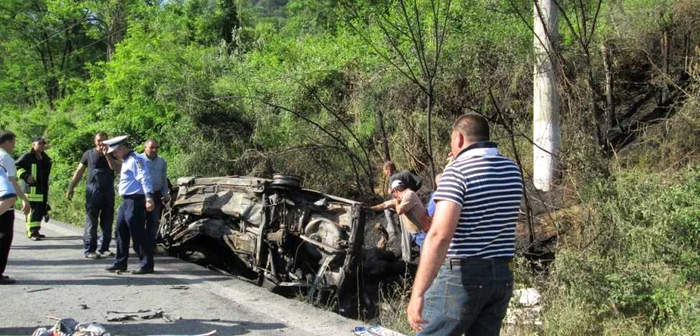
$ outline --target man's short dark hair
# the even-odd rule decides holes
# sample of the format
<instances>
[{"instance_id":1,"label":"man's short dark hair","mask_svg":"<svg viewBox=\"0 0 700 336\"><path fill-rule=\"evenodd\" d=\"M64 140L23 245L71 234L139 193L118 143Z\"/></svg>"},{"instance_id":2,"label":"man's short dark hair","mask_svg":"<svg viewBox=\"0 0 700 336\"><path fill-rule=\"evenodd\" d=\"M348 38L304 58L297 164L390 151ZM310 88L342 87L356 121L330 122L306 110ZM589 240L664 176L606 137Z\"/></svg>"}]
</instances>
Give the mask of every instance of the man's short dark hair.
<instances>
[{"instance_id":1,"label":"man's short dark hair","mask_svg":"<svg viewBox=\"0 0 700 336\"><path fill-rule=\"evenodd\" d=\"M453 131L457 131L469 140L473 142L484 141L490 140L489 127L487 120L482 115L475 113L466 113L461 116L453 123L452 127Z\"/></svg>"},{"instance_id":2,"label":"man's short dark hair","mask_svg":"<svg viewBox=\"0 0 700 336\"><path fill-rule=\"evenodd\" d=\"M1 132L0 133L0 144L4 144L6 142L14 140L16 137L16 136L12 131L6 130Z\"/></svg>"},{"instance_id":3,"label":"man's short dark hair","mask_svg":"<svg viewBox=\"0 0 700 336\"><path fill-rule=\"evenodd\" d=\"M382 168L386 170L387 169L392 170L390 171L395 171L396 169L395 164L391 161L385 161Z\"/></svg>"},{"instance_id":4,"label":"man's short dark hair","mask_svg":"<svg viewBox=\"0 0 700 336\"><path fill-rule=\"evenodd\" d=\"M106 132L99 132L95 134L93 138L94 139L98 137L101 137L108 138L108 136Z\"/></svg>"}]
</instances>

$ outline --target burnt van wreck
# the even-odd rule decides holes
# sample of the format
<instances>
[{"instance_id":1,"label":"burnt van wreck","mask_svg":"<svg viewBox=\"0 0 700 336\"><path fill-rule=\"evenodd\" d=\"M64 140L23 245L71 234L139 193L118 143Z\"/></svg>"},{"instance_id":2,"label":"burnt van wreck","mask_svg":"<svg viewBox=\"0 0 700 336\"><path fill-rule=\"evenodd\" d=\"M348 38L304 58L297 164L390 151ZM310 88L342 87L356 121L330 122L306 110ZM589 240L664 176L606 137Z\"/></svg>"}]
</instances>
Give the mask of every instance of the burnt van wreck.
<instances>
[{"instance_id":1,"label":"burnt van wreck","mask_svg":"<svg viewBox=\"0 0 700 336\"><path fill-rule=\"evenodd\" d=\"M362 247L366 210L362 203L302 188L299 178L276 174L273 179L240 176L203 178L191 177L177 179L176 194L161 219L159 234L160 244L171 254L182 256L193 251L205 251L206 258L219 260L220 264L235 265L226 270L272 289L285 288L301 289L311 297L321 292L332 293L342 296L344 290L355 288L357 267Z\"/></svg>"}]
</instances>

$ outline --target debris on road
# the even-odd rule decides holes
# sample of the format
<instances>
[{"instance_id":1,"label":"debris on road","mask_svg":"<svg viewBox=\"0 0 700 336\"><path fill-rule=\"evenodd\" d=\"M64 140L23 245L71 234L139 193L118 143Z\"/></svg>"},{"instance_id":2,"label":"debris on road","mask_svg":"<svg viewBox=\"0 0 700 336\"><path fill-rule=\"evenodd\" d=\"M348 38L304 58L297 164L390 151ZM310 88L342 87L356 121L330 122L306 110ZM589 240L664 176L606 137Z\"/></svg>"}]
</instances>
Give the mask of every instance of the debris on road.
<instances>
[{"instance_id":1,"label":"debris on road","mask_svg":"<svg viewBox=\"0 0 700 336\"><path fill-rule=\"evenodd\" d=\"M364 336L405 336L407 335L388 329L383 327L379 325L375 325L371 327L359 326L355 327L353 331L355 335Z\"/></svg>"},{"instance_id":2,"label":"debris on road","mask_svg":"<svg viewBox=\"0 0 700 336\"><path fill-rule=\"evenodd\" d=\"M37 328L31 336L112 336L104 327L97 323L80 323L72 318L59 318L48 316L49 319L57 320L56 324L50 328ZM217 330L213 330L204 334L190 335L146 335L149 336L210 336L216 334ZM162 311L158 311L152 315L160 317L167 316ZM133 318L138 315L125 315ZM149 319L145 316L142 316L143 319Z\"/></svg>"},{"instance_id":3,"label":"debris on road","mask_svg":"<svg viewBox=\"0 0 700 336\"><path fill-rule=\"evenodd\" d=\"M186 285L173 285L175 286L171 286L170 289L181 290L186 290L190 289L190 287Z\"/></svg>"},{"instance_id":4,"label":"debris on road","mask_svg":"<svg viewBox=\"0 0 700 336\"><path fill-rule=\"evenodd\" d=\"M27 290L24 292L29 293L33 293L38 292L45 291L53 289L53 287L48 287L46 288L42 288L30 290Z\"/></svg>"},{"instance_id":5,"label":"debris on road","mask_svg":"<svg viewBox=\"0 0 700 336\"><path fill-rule=\"evenodd\" d=\"M56 319L58 318L49 317L49 318L58 320L54 326L48 329L46 328L37 328L31 336L110 336L111 334L102 326L96 323L79 323L74 319L70 318Z\"/></svg>"},{"instance_id":6,"label":"debris on road","mask_svg":"<svg viewBox=\"0 0 700 336\"><path fill-rule=\"evenodd\" d=\"M81 309L85 310L89 309L88 305L86 304L81 304L79 305Z\"/></svg>"},{"instance_id":7,"label":"debris on road","mask_svg":"<svg viewBox=\"0 0 700 336\"><path fill-rule=\"evenodd\" d=\"M139 316L138 315L134 315L128 314L130 315L123 315L115 317L107 318L107 321L110 322L119 322L130 321L137 320L135 319Z\"/></svg>"},{"instance_id":8,"label":"debris on road","mask_svg":"<svg viewBox=\"0 0 700 336\"><path fill-rule=\"evenodd\" d=\"M107 311L108 314L134 314L147 313L151 311L150 309L141 309L143 310L133 311Z\"/></svg>"},{"instance_id":9,"label":"debris on road","mask_svg":"<svg viewBox=\"0 0 700 336\"><path fill-rule=\"evenodd\" d=\"M152 314L144 315L140 316L141 318L147 320L159 318L164 318L165 315L163 311L159 310Z\"/></svg>"},{"instance_id":10,"label":"debris on road","mask_svg":"<svg viewBox=\"0 0 700 336\"><path fill-rule=\"evenodd\" d=\"M146 310L139 310L134 312L130 312L108 311L107 314L119 314L116 316L107 316L107 322L120 322L140 320L145 320L162 319L167 322L173 322L173 319L162 310L158 310L152 313L150 309Z\"/></svg>"}]
</instances>

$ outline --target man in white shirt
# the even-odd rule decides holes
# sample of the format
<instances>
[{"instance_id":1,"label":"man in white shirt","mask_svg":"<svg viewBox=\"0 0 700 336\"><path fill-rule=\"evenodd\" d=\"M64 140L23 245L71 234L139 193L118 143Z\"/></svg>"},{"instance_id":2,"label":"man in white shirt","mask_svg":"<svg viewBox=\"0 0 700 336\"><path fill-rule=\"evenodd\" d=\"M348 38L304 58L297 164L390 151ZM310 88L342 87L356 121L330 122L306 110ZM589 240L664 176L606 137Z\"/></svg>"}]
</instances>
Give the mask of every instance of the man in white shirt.
<instances>
[{"instance_id":1,"label":"man in white shirt","mask_svg":"<svg viewBox=\"0 0 700 336\"><path fill-rule=\"evenodd\" d=\"M8 179L14 187L16 196L22 199L22 211L27 215L30 209L29 201L17 182L17 174L14 160L10 154L14 151L16 135L10 131L2 131L0 134L0 164L6 172ZM14 211L10 210L0 215L0 285L15 283L15 280L8 277L3 274L5 270L13 237L14 223Z\"/></svg>"}]
</instances>

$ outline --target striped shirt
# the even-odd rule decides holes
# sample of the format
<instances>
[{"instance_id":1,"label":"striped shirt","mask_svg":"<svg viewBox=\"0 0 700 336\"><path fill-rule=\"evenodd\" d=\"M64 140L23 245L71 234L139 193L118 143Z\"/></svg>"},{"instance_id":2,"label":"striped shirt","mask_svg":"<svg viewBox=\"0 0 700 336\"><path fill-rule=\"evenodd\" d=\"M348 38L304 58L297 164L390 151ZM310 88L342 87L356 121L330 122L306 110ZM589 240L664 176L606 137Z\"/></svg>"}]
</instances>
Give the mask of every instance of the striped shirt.
<instances>
[{"instance_id":1,"label":"striped shirt","mask_svg":"<svg viewBox=\"0 0 700 336\"><path fill-rule=\"evenodd\" d=\"M435 196L435 201L449 201L458 204L461 208L460 218L447 253L447 258L510 258L514 257L515 228L519 213L520 204L523 193L523 181L518 166L512 161L500 155L493 142L479 142L468 147L459 154L453 163L445 169Z\"/></svg>"}]
</instances>

